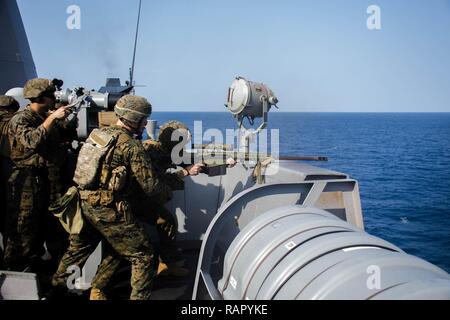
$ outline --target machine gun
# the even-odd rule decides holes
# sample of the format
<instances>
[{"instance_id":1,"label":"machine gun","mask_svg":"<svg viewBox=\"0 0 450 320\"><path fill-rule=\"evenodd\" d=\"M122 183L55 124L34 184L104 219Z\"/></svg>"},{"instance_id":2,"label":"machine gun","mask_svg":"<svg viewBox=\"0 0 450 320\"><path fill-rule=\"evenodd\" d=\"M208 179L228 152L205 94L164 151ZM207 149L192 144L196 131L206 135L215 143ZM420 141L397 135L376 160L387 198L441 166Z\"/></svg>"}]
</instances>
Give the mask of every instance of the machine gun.
<instances>
[{"instance_id":1,"label":"machine gun","mask_svg":"<svg viewBox=\"0 0 450 320\"><path fill-rule=\"evenodd\" d=\"M259 163L269 163L275 161L283 161L287 160L292 161L328 161L328 158L323 156L277 156L265 153L255 152L240 152L236 150L232 150L231 146L223 145L192 145L193 149L190 152L191 163L202 163L206 166L201 171L209 176L225 175L228 166L227 161L230 158L236 161L252 162Z\"/></svg>"},{"instance_id":2,"label":"machine gun","mask_svg":"<svg viewBox=\"0 0 450 320\"><path fill-rule=\"evenodd\" d=\"M102 112L112 111L117 101L124 95L128 93L127 90L122 92L117 93L101 92L93 90L87 90L82 87L71 89L62 89L63 81L55 79L53 82L57 88L55 95L57 103L59 103L67 106L78 119L78 126L77 131L79 139L85 139L94 128L100 127L99 116Z\"/></svg>"}]
</instances>

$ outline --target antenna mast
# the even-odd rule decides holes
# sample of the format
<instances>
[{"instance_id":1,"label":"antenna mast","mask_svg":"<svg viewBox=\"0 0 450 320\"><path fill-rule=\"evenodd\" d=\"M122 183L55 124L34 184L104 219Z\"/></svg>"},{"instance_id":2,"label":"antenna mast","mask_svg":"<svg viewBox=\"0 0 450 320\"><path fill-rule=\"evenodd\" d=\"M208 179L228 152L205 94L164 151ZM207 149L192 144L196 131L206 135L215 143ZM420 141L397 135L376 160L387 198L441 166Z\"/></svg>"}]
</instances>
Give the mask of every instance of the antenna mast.
<instances>
[{"instance_id":1,"label":"antenna mast","mask_svg":"<svg viewBox=\"0 0 450 320\"><path fill-rule=\"evenodd\" d=\"M137 44L139 29L140 20L141 8L142 0L139 0L139 6L137 23L136 30L134 46L133 57L132 61L132 65L130 69L130 85L133 86L134 71L135 63L136 52Z\"/></svg>"}]
</instances>

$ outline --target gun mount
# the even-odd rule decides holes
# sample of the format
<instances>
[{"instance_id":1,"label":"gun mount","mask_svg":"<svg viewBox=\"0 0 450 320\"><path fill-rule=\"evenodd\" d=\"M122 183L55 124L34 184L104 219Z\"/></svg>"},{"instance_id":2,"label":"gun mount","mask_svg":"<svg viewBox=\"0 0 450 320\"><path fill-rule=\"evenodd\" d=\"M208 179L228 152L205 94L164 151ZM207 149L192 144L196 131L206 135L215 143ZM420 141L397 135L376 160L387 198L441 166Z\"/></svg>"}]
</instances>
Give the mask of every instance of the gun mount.
<instances>
[{"instance_id":1,"label":"gun mount","mask_svg":"<svg viewBox=\"0 0 450 320\"><path fill-rule=\"evenodd\" d=\"M107 79L106 86L102 87L99 91L91 90L87 90L82 87L71 89L61 89L61 84L55 94L57 102L67 105L73 109L73 113L77 115L78 119L78 126L77 130L79 139L85 139L93 129L98 128L101 124L100 118L102 113L106 112L113 111L116 103L121 97L131 92L134 86L120 86L120 79ZM111 117L111 112L107 114Z\"/></svg>"}]
</instances>

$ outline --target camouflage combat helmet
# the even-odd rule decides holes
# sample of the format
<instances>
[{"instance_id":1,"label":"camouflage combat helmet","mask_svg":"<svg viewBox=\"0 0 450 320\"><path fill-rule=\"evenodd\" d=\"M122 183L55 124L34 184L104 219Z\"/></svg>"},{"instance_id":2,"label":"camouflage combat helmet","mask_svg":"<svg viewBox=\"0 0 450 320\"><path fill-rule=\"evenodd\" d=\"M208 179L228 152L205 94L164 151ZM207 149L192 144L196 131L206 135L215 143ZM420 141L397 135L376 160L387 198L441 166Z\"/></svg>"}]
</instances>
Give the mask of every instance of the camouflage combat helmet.
<instances>
[{"instance_id":1,"label":"camouflage combat helmet","mask_svg":"<svg viewBox=\"0 0 450 320\"><path fill-rule=\"evenodd\" d=\"M1 95L0 98L0 108L12 109L15 113L19 108L19 103L12 97L5 95Z\"/></svg>"},{"instance_id":2,"label":"camouflage combat helmet","mask_svg":"<svg viewBox=\"0 0 450 320\"><path fill-rule=\"evenodd\" d=\"M53 94L56 90L56 88L52 82L51 80L47 79L40 78L36 78L34 79L28 80L25 85L23 91L23 97L26 99L30 99L37 98L46 94L49 93Z\"/></svg>"},{"instance_id":3,"label":"camouflage combat helmet","mask_svg":"<svg viewBox=\"0 0 450 320\"><path fill-rule=\"evenodd\" d=\"M172 120L162 125L159 130L158 140L160 141L162 147L167 150L172 150L174 146L178 144L180 140L172 141L172 135L174 131L179 130L184 130L180 133L184 134L182 135L187 134L187 139L184 139L185 142L189 141L191 136L190 132L187 126L182 123L178 121Z\"/></svg>"},{"instance_id":4,"label":"camouflage combat helmet","mask_svg":"<svg viewBox=\"0 0 450 320\"><path fill-rule=\"evenodd\" d=\"M117 102L115 106L114 110L118 117L134 123L138 123L144 118L148 118L152 111L151 105L148 100L143 97L127 95L120 98Z\"/></svg>"}]
</instances>

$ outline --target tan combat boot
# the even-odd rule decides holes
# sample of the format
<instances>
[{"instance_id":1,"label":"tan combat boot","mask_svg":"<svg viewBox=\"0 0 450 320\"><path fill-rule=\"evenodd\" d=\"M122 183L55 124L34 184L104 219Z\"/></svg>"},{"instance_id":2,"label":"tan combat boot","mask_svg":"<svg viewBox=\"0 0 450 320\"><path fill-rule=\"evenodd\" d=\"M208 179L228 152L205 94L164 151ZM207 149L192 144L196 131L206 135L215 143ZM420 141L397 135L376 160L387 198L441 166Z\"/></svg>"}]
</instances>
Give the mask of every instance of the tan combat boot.
<instances>
[{"instance_id":1,"label":"tan combat boot","mask_svg":"<svg viewBox=\"0 0 450 320\"><path fill-rule=\"evenodd\" d=\"M90 293L89 301L90 300L107 300L107 298L103 291L100 289L92 287Z\"/></svg>"},{"instance_id":2,"label":"tan combat boot","mask_svg":"<svg viewBox=\"0 0 450 320\"><path fill-rule=\"evenodd\" d=\"M186 277L189 273L188 269L183 267L176 263L171 263L167 264L162 262L159 262L158 270L156 275L165 276Z\"/></svg>"}]
</instances>

